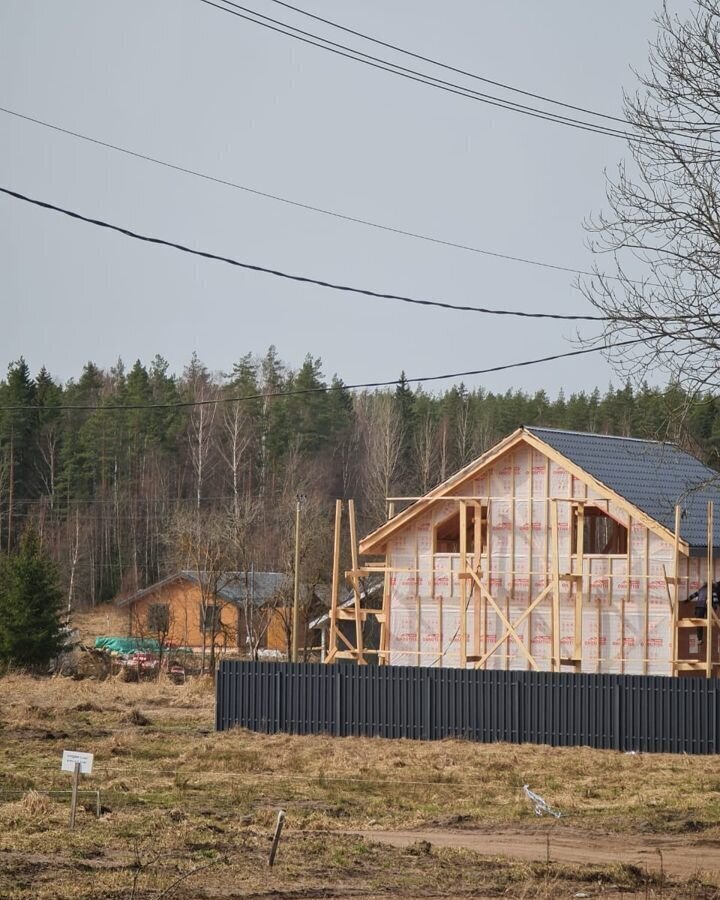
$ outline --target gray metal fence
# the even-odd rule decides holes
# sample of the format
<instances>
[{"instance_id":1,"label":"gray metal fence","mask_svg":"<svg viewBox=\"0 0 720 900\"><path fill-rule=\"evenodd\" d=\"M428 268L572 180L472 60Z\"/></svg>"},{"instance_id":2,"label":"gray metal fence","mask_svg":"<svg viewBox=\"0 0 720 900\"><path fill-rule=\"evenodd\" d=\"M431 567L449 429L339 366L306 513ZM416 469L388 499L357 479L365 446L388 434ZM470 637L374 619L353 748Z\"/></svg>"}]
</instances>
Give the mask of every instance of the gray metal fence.
<instances>
[{"instance_id":1,"label":"gray metal fence","mask_svg":"<svg viewBox=\"0 0 720 900\"><path fill-rule=\"evenodd\" d=\"M715 753L720 745L720 693L715 679L497 671L395 667L247 662L229 660L219 664L216 689L216 728L221 731L236 726L267 733L354 735L429 740L460 738L481 742L535 743L556 746L586 746L628 751L700 754Z\"/></svg>"}]
</instances>

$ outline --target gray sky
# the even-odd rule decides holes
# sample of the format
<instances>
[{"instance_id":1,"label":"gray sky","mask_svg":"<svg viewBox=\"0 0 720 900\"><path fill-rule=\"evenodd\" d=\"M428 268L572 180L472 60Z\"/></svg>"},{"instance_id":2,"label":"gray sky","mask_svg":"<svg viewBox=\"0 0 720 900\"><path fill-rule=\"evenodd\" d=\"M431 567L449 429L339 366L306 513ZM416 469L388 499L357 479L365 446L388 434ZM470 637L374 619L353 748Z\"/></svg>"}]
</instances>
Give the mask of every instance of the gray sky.
<instances>
[{"instance_id":1,"label":"gray sky","mask_svg":"<svg viewBox=\"0 0 720 900\"><path fill-rule=\"evenodd\" d=\"M0 105L253 188L450 240L580 268L591 265L581 221L604 202L603 168L613 169L626 150L620 141L553 125L424 87L284 38L193 0L2 0L0 10ZM76 376L88 358L103 366L164 355L179 372L194 350L212 370L227 371L244 352L263 353L272 342L287 363L298 366L307 352L322 357L326 373L338 372L346 381L380 380L478 368L571 349L572 324L525 322L411 307L292 284L144 244L0 196L1 370L22 354L35 372L44 363L57 378ZM567 275L429 244L306 212L158 167L0 114L0 185L136 230L266 266L377 290L462 303L561 312L591 312ZM445 0L365 0L361 3L298 0L307 10L471 71L583 106L619 115L622 89L635 87L630 67L644 69L659 0L545 0ZM494 390L606 388L613 374L599 355L471 380ZM343 41L344 37L263 0L247 0L256 10ZM686 13L691 0L674 0L673 9Z\"/></svg>"}]
</instances>

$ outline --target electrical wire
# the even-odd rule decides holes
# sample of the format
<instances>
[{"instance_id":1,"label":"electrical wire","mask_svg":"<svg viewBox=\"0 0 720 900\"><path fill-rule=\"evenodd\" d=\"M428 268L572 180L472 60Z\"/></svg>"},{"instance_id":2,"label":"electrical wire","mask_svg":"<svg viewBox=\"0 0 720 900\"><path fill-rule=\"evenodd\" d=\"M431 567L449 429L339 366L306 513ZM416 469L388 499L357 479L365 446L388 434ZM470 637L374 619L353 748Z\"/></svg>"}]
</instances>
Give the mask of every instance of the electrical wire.
<instances>
[{"instance_id":1,"label":"electrical wire","mask_svg":"<svg viewBox=\"0 0 720 900\"><path fill-rule=\"evenodd\" d=\"M575 111L627 125L633 125L628 119L604 113L585 107L575 105L550 97L513 86L503 82L479 75L382 40L309 12L282 0L270 0L270 2L354 36L402 54L478 81L521 95ZM224 0L232 5L230 0Z\"/></svg>"},{"instance_id":2,"label":"electrical wire","mask_svg":"<svg viewBox=\"0 0 720 900\"><path fill-rule=\"evenodd\" d=\"M571 110L622 124L626 126L635 127L634 123L626 118L604 113L590 108L572 104L524 89L465 70L385 41L309 12L282 0L268 0L277 5L344 32L407 56L455 73L517 94ZM673 130L687 138L688 132L693 133L691 128ZM221 0L230 6L236 5L232 0ZM711 138L702 138L714 144L718 142Z\"/></svg>"},{"instance_id":3,"label":"electrical wire","mask_svg":"<svg viewBox=\"0 0 720 900\"><path fill-rule=\"evenodd\" d=\"M541 364L562 359L575 357L645 342L644 338L616 342L611 345L602 345L511 363L480 369L436 375L342 385L342 389L350 391L374 388L392 387L405 383L423 383L462 378L494 373ZM130 410L149 410L175 408L184 408L274 398L332 392L335 388L331 386L262 393L244 396L222 397L199 400L141 405L137 404L122 406L80 405L60 405L52 407L53 411L87 411L124 412ZM2 405L0 411L39 411L42 407L27 405Z\"/></svg>"},{"instance_id":4,"label":"electrical wire","mask_svg":"<svg viewBox=\"0 0 720 900\"><path fill-rule=\"evenodd\" d=\"M0 187L0 192L14 198L45 209L60 213L74 219L119 233L137 240L168 247L185 253L220 262L244 269L301 283L310 284L328 289L380 299L391 300L416 305L489 315L535 319L545 319L563 321L585 321L598 322L609 321L608 317L582 314L565 314L498 309L456 304L438 300L428 300L370 290L288 273L283 271L246 262L206 251L197 250L181 244L160 238L148 236L105 221L89 217L59 206L35 199L5 187Z\"/></svg>"},{"instance_id":5,"label":"electrical wire","mask_svg":"<svg viewBox=\"0 0 720 900\"><path fill-rule=\"evenodd\" d=\"M500 259L581 276L594 277L598 274L590 271L482 248L377 222L350 214L291 199L283 196L258 189L173 163L165 160L84 134L5 107L0 106L0 112L74 138L185 174L301 209L357 224L439 245ZM622 280L618 276L604 275L605 279Z\"/></svg>"},{"instance_id":6,"label":"electrical wire","mask_svg":"<svg viewBox=\"0 0 720 900\"><path fill-rule=\"evenodd\" d=\"M221 0L225 5L209 0L199 0L204 4L275 32L295 39L301 42L354 61L450 93L547 121L586 131L643 142L651 141L620 130L577 120L554 113L540 110L487 94L393 63L380 57L376 57L280 21L228 0Z\"/></svg>"},{"instance_id":7,"label":"electrical wire","mask_svg":"<svg viewBox=\"0 0 720 900\"><path fill-rule=\"evenodd\" d=\"M398 64L339 43L265 15L231 0L221 0L222 5L212 0L199 0L204 4L297 40L335 54L438 89L494 106L565 126L641 144L656 145L663 143L659 139L601 125L546 111L478 91ZM696 151L697 147L675 144Z\"/></svg>"}]
</instances>

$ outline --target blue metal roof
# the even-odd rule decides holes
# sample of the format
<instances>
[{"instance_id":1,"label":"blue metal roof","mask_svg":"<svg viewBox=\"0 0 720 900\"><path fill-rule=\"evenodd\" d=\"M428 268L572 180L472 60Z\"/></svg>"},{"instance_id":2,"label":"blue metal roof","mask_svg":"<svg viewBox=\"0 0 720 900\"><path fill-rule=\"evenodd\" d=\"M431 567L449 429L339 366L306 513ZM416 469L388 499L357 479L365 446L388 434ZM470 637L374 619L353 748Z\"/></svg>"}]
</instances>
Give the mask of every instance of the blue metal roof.
<instances>
[{"instance_id":1,"label":"blue metal roof","mask_svg":"<svg viewBox=\"0 0 720 900\"><path fill-rule=\"evenodd\" d=\"M654 441L526 426L525 430L541 440L656 521L674 533L675 504L681 505L681 538L687 542L693 555L705 552L707 545L707 501L714 500L714 546L720 549L720 474L673 444Z\"/></svg>"}]
</instances>

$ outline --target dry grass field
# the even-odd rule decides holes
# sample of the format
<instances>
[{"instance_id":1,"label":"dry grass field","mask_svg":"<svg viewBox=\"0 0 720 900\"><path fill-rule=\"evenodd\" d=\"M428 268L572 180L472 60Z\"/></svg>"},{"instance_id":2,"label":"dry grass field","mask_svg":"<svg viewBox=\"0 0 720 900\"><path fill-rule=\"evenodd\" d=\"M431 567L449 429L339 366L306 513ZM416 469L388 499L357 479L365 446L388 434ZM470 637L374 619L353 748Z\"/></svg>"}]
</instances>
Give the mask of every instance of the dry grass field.
<instances>
[{"instance_id":1,"label":"dry grass field","mask_svg":"<svg viewBox=\"0 0 720 900\"><path fill-rule=\"evenodd\" d=\"M504 745L487 746L455 741L433 743L252 734L247 732L213 733L213 689L209 682L132 684L11 675L0 680L0 898L128 898L310 898L609 897L720 898L720 771L714 758L617 754L613 752ZM68 795L43 792L70 788L70 776L59 771L62 749L93 751L96 768L80 787L100 791L101 815L96 817L95 795L83 794L75 832L68 831ZM521 791L526 782L564 814L558 822L537 818ZM288 814L275 867L266 866L273 826L279 808ZM644 847L644 862L629 863L625 847ZM495 857L482 851L483 843L504 855Z\"/></svg>"}]
</instances>

